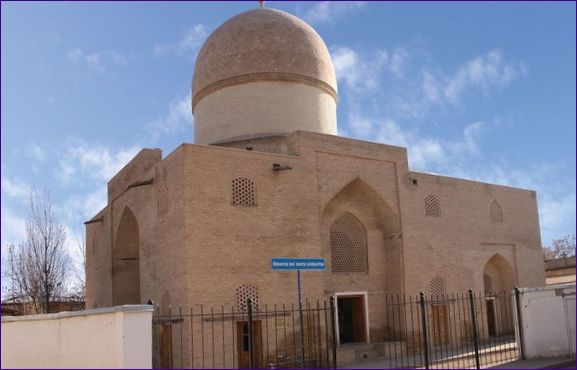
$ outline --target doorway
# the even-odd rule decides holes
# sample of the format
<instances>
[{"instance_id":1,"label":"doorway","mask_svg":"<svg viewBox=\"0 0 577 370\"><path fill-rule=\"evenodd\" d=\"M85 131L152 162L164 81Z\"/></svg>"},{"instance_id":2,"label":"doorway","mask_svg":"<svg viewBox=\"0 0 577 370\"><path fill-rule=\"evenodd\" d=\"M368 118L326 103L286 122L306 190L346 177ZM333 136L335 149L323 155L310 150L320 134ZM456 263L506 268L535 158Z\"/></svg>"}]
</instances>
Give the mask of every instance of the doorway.
<instances>
[{"instance_id":1,"label":"doorway","mask_svg":"<svg viewBox=\"0 0 577 370\"><path fill-rule=\"evenodd\" d=\"M448 325L448 318L447 305L442 304L442 305L432 305L433 323L433 336L435 344L444 344L448 343L448 332L449 334Z\"/></svg>"},{"instance_id":2,"label":"doorway","mask_svg":"<svg viewBox=\"0 0 577 370\"><path fill-rule=\"evenodd\" d=\"M337 296L337 305L339 344L354 343L363 343L367 342L367 326L365 300L365 295L358 295L354 296Z\"/></svg>"},{"instance_id":3,"label":"doorway","mask_svg":"<svg viewBox=\"0 0 577 370\"><path fill-rule=\"evenodd\" d=\"M493 299L490 299L486 300L486 314L487 318L488 332L489 336L493 336L497 335L496 324L495 306L495 302Z\"/></svg>"},{"instance_id":4,"label":"doorway","mask_svg":"<svg viewBox=\"0 0 577 370\"><path fill-rule=\"evenodd\" d=\"M239 321L237 324L237 341L238 363L238 368L250 368L250 363L249 332L248 330L249 326L248 321ZM252 322L252 338L253 360L253 368L263 368L262 359L262 327L260 319Z\"/></svg>"}]
</instances>

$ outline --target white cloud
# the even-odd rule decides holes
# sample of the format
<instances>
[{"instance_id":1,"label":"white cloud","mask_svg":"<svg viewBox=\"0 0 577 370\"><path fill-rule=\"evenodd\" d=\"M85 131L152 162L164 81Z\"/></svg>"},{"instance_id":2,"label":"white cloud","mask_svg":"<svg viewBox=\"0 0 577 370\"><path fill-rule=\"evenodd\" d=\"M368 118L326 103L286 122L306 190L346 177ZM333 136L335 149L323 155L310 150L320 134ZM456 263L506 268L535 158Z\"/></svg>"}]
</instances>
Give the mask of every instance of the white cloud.
<instances>
[{"instance_id":1,"label":"white cloud","mask_svg":"<svg viewBox=\"0 0 577 370\"><path fill-rule=\"evenodd\" d=\"M335 46L331 48L331 52L337 80L344 84L347 89L351 89L356 93L363 93L367 94L378 88L380 84L381 73L385 72L393 78L402 78L405 72L407 60L409 56L407 51L402 48L397 48L391 51L381 49L369 55L362 55L350 48L346 47Z\"/></svg>"},{"instance_id":2,"label":"white cloud","mask_svg":"<svg viewBox=\"0 0 577 370\"><path fill-rule=\"evenodd\" d=\"M322 1L312 6L312 7L304 12L296 10L302 18L309 23L313 23L317 24L322 23L332 23L337 19L348 13L362 9L366 6L366 1Z\"/></svg>"},{"instance_id":3,"label":"white cloud","mask_svg":"<svg viewBox=\"0 0 577 370\"><path fill-rule=\"evenodd\" d=\"M168 112L163 116L156 119L147 125L147 128L152 142L156 142L162 134L169 133L181 132L192 126L193 122L191 99L190 92L189 94L173 101L169 105Z\"/></svg>"},{"instance_id":4,"label":"white cloud","mask_svg":"<svg viewBox=\"0 0 577 370\"><path fill-rule=\"evenodd\" d=\"M460 67L453 75L448 77L442 90L445 98L452 103L460 102L461 97L468 88L477 89L488 95L491 88L496 87L501 87L506 85L518 77L527 73L526 67L516 63L505 61L502 55L501 51L494 49L485 54L477 56Z\"/></svg>"},{"instance_id":5,"label":"white cloud","mask_svg":"<svg viewBox=\"0 0 577 370\"><path fill-rule=\"evenodd\" d=\"M474 156L478 156L481 154L479 144L480 135L483 127L483 122L476 122L466 126L463 130L462 140L460 140L447 143L447 145L453 153L459 155L466 154L470 154Z\"/></svg>"},{"instance_id":6,"label":"white cloud","mask_svg":"<svg viewBox=\"0 0 577 370\"><path fill-rule=\"evenodd\" d=\"M104 181L108 181L113 176L137 154L140 148L135 146L127 148L122 148L115 151L103 145L97 144L89 144L81 140L71 140L66 149L60 161L59 170L57 174L58 179L64 182L69 182L75 178L81 179L92 178Z\"/></svg>"},{"instance_id":7,"label":"white cloud","mask_svg":"<svg viewBox=\"0 0 577 370\"><path fill-rule=\"evenodd\" d=\"M154 52L156 56L163 56L168 54L183 55L188 55L193 57L208 35L208 32L206 28L203 24L196 24L193 28L189 29L182 39L176 42L172 43L155 45Z\"/></svg>"},{"instance_id":8,"label":"white cloud","mask_svg":"<svg viewBox=\"0 0 577 370\"><path fill-rule=\"evenodd\" d=\"M559 230L565 230L564 233L567 234L575 231L576 198L574 194L570 194L563 197L555 197L548 193L538 192L541 229L542 229L542 241L543 245L550 245L552 240L559 238L564 235L559 234Z\"/></svg>"},{"instance_id":9,"label":"white cloud","mask_svg":"<svg viewBox=\"0 0 577 370\"><path fill-rule=\"evenodd\" d=\"M32 158L38 162L43 162L46 158L46 154L42 148L35 144L30 144L28 147L28 155Z\"/></svg>"},{"instance_id":10,"label":"white cloud","mask_svg":"<svg viewBox=\"0 0 577 370\"><path fill-rule=\"evenodd\" d=\"M1 252L3 256L6 255L8 246L12 243L17 244L25 239L26 235L25 223L25 219L15 214L13 210L2 204L1 211L1 217L0 221L1 227Z\"/></svg>"},{"instance_id":11,"label":"white cloud","mask_svg":"<svg viewBox=\"0 0 577 370\"><path fill-rule=\"evenodd\" d=\"M15 198L26 199L30 193L31 189L30 185L18 179L11 179L6 176L2 175L1 184L1 188L2 192L9 197Z\"/></svg>"},{"instance_id":12,"label":"white cloud","mask_svg":"<svg viewBox=\"0 0 577 370\"><path fill-rule=\"evenodd\" d=\"M68 220L78 219L80 217L86 220L92 217L102 210L107 204L107 189L106 184L104 181L98 186L96 186L97 190L87 193L70 195L64 204L64 211ZM80 224L76 226L80 227Z\"/></svg>"},{"instance_id":13,"label":"white cloud","mask_svg":"<svg viewBox=\"0 0 577 370\"><path fill-rule=\"evenodd\" d=\"M380 100L379 104L386 112L385 116L397 118L422 118L434 108L443 108L461 104L466 95L476 91L488 97L494 90L504 88L516 79L527 75L529 69L522 63L507 60L500 50L495 49L463 62L451 72L446 72L433 66L430 55L421 50L412 50L405 47L398 47L387 50L379 49L367 52L361 52L345 46L332 46L331 52L341 93L345 93L347 102L369 96L376 96Z\"/></svg>"},{"instance_id":14,"label":"white cloud","mask_svg":"<svg viewBox=\"0 0 577 370\"><path fill-rule=\"evenodd\" d=\"M92 69L96 71L101 73L105 73L106 71L102 63L100 54L96 53L96 54L87 55L85 59L88 66Z\"/></svg>"},{"instance_id":15,"label":"white cloud","mask_svg":"<svg viewBox=\"0 0 577 370\"><path fill-rule=\"evenodd\" d=\"M134 59L135 55L125 55L115 51L87 53L78 47L67 52L66 56L69 61L74 64L83 65L95 72L103 74L108 73L110 67L115 66L119 66L124 67L128 65L130 60Z\"/></svg>"},{"instance_id":16,"label":"white cloud","mask_svg":"<svg viewBox=\"0 0 577 370\"><path fill-rule=\"evenodd\" d=\"M341 134L355 138L404 147L408 149L409 162L412 169L424 170L433 165L443 165L451 161L459 162L472 156L479 156L481 151L479 142L483 126L483 122L476 122L465 126L460 136L454 138L442 139L424 136L415 128L402 127L397 120L390 118L379 118L360 113L361 109L353 105L352 111L347 118L347 125L341 130Z\"/></svg>"},{"instance_id":17,"label":"white cloud","mask_svg":"<svg viewBox=\"0 0 577 370\"><path fill-rule=\"evenodd\" d=\"M76 48L75 49L68 51L66 55L70 62L71 61L73 63L78 63L82 60L84 56L84 52L80 49Z\"/></svg>"}]
</instances>

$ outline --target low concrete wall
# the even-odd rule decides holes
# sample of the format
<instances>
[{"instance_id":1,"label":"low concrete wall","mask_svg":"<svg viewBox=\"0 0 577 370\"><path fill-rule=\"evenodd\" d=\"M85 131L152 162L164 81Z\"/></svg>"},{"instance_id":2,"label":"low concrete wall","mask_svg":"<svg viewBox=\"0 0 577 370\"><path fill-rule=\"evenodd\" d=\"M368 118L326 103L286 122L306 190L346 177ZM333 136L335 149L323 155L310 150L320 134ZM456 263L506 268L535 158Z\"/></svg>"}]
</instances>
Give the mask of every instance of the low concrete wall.
<instances>
[{"instance_id":1,"label":"low concrete wall","mask_svg":"<svg viewBox=\"0 0 577 370\"><path fill-rule=\"evenodd\" d=\"M520 289L521 316L522 328L522 339L526 358L530 359L541 358L566 357L575 356L575 288L575 284L565 284L563 285L554 285L541 288L528 288Z\"/></svg>"},{"instance_id":2,"label":"low concrete wall","mask_svg":"<svg viewBox=\"0 0 577 370\"><path fill-rule=\"evenodd\" d=\"M14 317L2 317L1 332L1 368L151 368L152 350L152 307L145 305L127 305L107 308L52 314Z\"/></svg>"}]
</instances>

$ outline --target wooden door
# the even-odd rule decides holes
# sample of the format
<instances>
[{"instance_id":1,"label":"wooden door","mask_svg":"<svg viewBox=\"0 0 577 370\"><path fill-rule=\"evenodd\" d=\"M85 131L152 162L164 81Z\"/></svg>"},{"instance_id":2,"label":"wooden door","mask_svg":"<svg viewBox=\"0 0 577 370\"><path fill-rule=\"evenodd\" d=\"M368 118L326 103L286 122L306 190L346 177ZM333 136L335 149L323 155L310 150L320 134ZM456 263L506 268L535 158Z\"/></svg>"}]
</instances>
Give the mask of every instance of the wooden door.
<instances>
[{"instance_id":1,"label":"wooden door","mask_svg":"<svg viewBox=\"0 0 577 370\"><path fill-rule=\"evenodd\" d=\"M162 368L172 368L172 345L171 340L172 332L170 323L164 323L161 327L161 338L160 359L160 363Z\"/></svg>"},{"instance_id":2,"label":"wooden door","mask_svg":"<svg viewBox=\"0 0 577 370\"><path fill-rule=\"evenodd\" d=\"M238 368L249 368L249 344L248 321L239 321L237 324L237 341L238 363ZM253 359L253 368L262 368L262 327L260 319L252 322L252 337Z\"/></svg>"},{"instance_id":3,"label":"wooden door","mask_svg":"<svg viewBox=\"0 0 577 370\"><path fill-rule=\"evenodd\" d=\"M432 305L433 321L433 336L435 344L443 344L448 343L448 311L446 305Z\"/></svg>"},{"instance_id":4,"label":"wooden door","mask_svg":"<svg viewBox=\"0 0 577 370\"><path fill-rule=\"evenodd\" d=\"M489 336L494 336L497 334L496 325L495 309L494 300L491 299L486 301L486 314L487 318L488 332Z\"/></svg>"},{"instance_id":5,"label":"wooden door","mask_svg":"<svg viewBox=\"0 0 577 370\"><path fill-rule=\"evenodd\" d=\"M339 332L339 340L341 344L356 342L366 342L367 338L365 313L364 296L351 296L349 297L338 297L337 304Z\"/></svg>"}]
</instances>

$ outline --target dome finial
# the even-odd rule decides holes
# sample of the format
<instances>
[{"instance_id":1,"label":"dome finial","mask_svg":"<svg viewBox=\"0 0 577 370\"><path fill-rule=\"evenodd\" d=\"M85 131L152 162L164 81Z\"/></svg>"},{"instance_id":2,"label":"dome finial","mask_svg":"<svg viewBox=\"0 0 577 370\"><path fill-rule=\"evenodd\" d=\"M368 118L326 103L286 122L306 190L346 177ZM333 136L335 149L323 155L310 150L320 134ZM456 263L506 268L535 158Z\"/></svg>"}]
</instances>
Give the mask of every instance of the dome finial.
<instances>
[{"instance_id":1,"label":"dome finial","mask_svg":"<svg viewBox=\"0 0 577 370\"><path fill-rule=\"evenodd\" d=\"M265 2L264 0L259 0L259 6L260 8L264 8Z\"/></svg>"}]
</instances>

